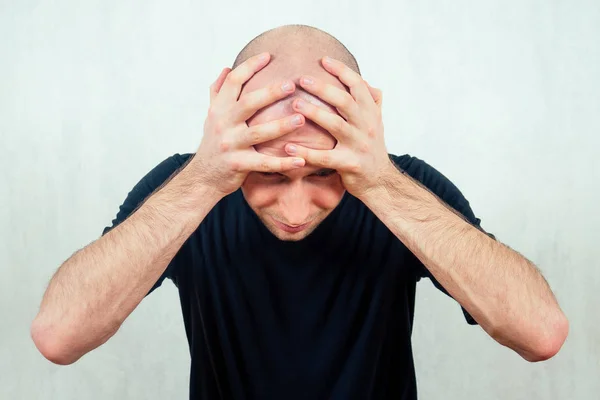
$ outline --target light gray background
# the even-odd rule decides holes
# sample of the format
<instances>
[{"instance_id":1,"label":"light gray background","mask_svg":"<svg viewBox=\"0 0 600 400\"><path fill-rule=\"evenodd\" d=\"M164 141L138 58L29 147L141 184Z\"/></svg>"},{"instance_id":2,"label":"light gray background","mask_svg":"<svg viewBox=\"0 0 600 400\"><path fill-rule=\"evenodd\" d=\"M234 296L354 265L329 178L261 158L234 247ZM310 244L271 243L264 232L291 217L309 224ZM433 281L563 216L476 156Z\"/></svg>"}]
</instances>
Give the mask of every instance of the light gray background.
<instances>
[{"instance_id":1,"label":"light gray background","mask_svg":"<svg viewBox=\"0 0 600 400\"><path fill-rule=\"evenodd\" d=\"M250 2L166 1L0 1L0 26L1 242L0 255L0 399L184 399L188 393L189 357L176 290L170 281L143 302L113 339L72 366L58 367L43 359L30 340L29 329L47 282L57 267L77 249L98 238L133 185L157 163L174 153L194 152L200 142L208 99L208 88L223 67L228 66L245 43L261 31L288 23L307 23L335 34L357 56L366 79L384 91L384 118L388 151L421 157L446 175L465 193L485 229L538 264L549 281L570 321L571 333L560 354L546 363L530 364L493 341L479 327L467 326L457 305L426 281L419 284L414 335L414 351L421 399L596 399L600 392L599 251L598 238L600 99L600 4L597 0L557 1L540 0L370 1L316 1L288 2L263 0Z\"/></svg>"}]
</instances>

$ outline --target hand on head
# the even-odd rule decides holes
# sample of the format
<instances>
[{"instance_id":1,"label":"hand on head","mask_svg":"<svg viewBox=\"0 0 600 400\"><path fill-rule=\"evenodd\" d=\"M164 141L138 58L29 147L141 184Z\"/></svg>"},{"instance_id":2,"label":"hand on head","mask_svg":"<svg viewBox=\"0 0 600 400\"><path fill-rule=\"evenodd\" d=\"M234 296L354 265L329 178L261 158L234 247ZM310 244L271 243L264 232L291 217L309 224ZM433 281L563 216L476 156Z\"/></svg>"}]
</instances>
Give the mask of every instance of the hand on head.
<instances>
[{"instance_id":1,"label":"hand on head","mask_svg":"<svg viewBox=\"0 0 600 400\"><path fill-rule=\"evenodd\" d=\"M381 107L382 103L382 92L372 87L357 73L340 61L325 56L321 61L324 69L330 74L338 78L348 90L344 90L324 80L313 76L303 75L299 83L302 88L334 107L337 113L328 112L308 102L299 99L294 101L293 110L304 115L309 120L317 124L335 137L337 144L333 150L316 149L301 145L287 144L284 150L291 156L303 157L308 165L334 169L340 174L344 187L355 196L360 198L380 185L382 174L395 170L385 146Z\"/></svg>"},{"instance_id":2,"label":"hand on head","mask_svg":"<svg viewBox=\"0 0 600 400\"><path fill-rule=\"evenodd\" d=\"M336 170L341 177L345 188L358 197L377 184L379 175L392 165L385 147L381 114L381 92L367 84L358 73L358 67L352 62L341 62L324 56L331 52L344 57L344 51L331 39L318 32L297 32L285 28L273 32L260 40L255 40L257 47L247 46L243 52L268 51L235 62L233 71L226 67L211 88L211 103L204 130L204 136L196 157L202 166L200 170L204 178L225 195L238 189L250 172L289 173L295 169L322 168Z\"/></svg>"},{"instance_id":3,"label":"hand on head","mask_svg":"<svg viewBox=\"0 0 600 400\"><path fill-rule=\"evenodd\" d=\"M199 172L204 180L224 196L238 189L250 171L273 172L286 171L304 166L304 160L299 157L277 157L259 153L254 149L254 145L281 137L303 125L306 119L300 114L296 114L262 124L249 127L245 122L259 110L293 93L296 87L292 81L282 81L246 94L240 97L242 86L257 72L269 63L270 56L267 52L249 59L232 71L226 67L210 89L210 106L204 127L204 134L198 150L192 162L200 164Z\"/></svg>"}]
</instances>

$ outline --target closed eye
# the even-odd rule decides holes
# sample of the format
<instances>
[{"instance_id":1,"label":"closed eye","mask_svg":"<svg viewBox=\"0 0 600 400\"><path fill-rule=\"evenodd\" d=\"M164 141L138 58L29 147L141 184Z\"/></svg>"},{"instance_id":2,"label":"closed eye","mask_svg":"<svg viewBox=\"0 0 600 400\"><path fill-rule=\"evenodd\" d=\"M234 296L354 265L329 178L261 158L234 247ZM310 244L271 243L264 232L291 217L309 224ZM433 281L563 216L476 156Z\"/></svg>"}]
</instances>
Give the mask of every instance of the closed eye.
<instances>
[{"instance_id":1,"label":"closed eye","mask_svg":"<svg viewBox=\"0 0 600 400\"><path fill-rule=\"evenodd\" d=\"M313 175L319 177L327 177L332 175L336 173L336 170L334 169L322 169L311 175Z\"/></svg>"},{"instance_id":2,"label":"closed eye","mask_svg":"<svg viewBox=\"0 0 600 400\"><path fill-rule=\"evenodd\" d=\"M275 172L259 172L262 176L269 177L278 176L282 176L282 174Z\"/></svg>"},{"instance_id":3,"label":"closed eye","mask_svg":"<svg viewBox=\"0 0 600 400\"><path fill-rule=\"evenodd\" d=\"M331 176L337 172L335 169L322 169L312 174L311 175L311 176L323 178ZM259 172L260 175L264 177L283 177L286 176L282 174L277 172Z\"/></svg>"}]
</instances>

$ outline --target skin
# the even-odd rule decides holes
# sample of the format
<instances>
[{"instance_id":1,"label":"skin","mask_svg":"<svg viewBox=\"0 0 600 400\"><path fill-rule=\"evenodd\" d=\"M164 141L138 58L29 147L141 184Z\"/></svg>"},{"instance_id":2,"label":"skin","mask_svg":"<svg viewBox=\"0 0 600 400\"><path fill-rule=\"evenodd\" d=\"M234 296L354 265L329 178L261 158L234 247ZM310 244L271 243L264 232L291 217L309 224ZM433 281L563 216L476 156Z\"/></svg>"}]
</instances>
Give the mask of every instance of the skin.
<instances>
[{"instance_id":1,"label":"skin","mask_svg":"<svg viewBox=\"0 0 600 400\"><path fill-rule=\"evenodd\" d=\"M298 241L308 236L333 210L340 202L345 192L340 176L335 170L324 168L307 163L304 167L282 173L268 173L250 172L241 188L247 202L270 232L281 240ZM339 79L326 71L320 64L320 55L304 55L300 59L314 59L300 63L286 63L288 68L281 67L277 62L273 62L257 73L247 82L242 91L242 95L283 80L291 80L296 86L295 92L288 97L262 109L246 121L249 127L286 117L296 113L293 106L295 100L300 98L332 114L340 115L335 107L302 89L300 85L300 76L308 73L342 90L347 90ZM304 125L293 132L276 139L254 146L258 153L281 157L288 156L285 149L286 144L294 144L317 150L332 150L338 142L328 131L306 118ZM291 232L282 224L293 227L303 226L299 232Z\"/></svg>"},{"instance_id":2,"label":"skin","mask_svg":"<svg viewBox=\"0 0 600 400\"><path fill-rule=\"evenodd\" d=\"M336 169L343 188L363 202L422 263L442 285L471 315L487 333L499 343L512 349L528 361L542 361L554 356L560 349L568 334L569 324L550 288L534 264L513 250L487 235L472 225L428 189L397 169L390 161L385 146L381 109L381 92L369 86L360 76L338 61L325 58L321 61L324 69L343 83L344 90L319 70L312 71L312 76L303 74L297 82L300 87L335 108L337 112L333 113L309 101L302 105L300 99L293 99L292 109L334 136L336 143L333 149L318 148L297 142L292 132L290 138L282 137L262 151L285 151L288 155L304 158L307 167ZM322 204L315 194L333 194L332 184L317 189L313 183L303 183L307 178L295 171L281 175L281 182L272 186L283 186L283 197L278 191L263 183L249 197L264 218L277 213L281 216L310 216L313 209L316 216L327 215L335 203ZM301 211L285 209L298 205Z\"/></svg>"},{"instance_id":3,"label":"skin","mask_svg":"<svg viewBox=\"0 0 600 400\"><path fill-rule=\"evenodd\" d=\"M381 92L369 86L361 77L339 62L322 60L323 68L342 82L342 86L319 69L312 71L312 85L294 71L285 72L298 86L329 104L312 101L300 107L300 98L307 96L296 93L296 98L272 105L272 100L288 97L288 93L275 86L256 92L251 84L245 89L250 93L238 100L242 84L268 61L268 57L256 57L230 74L226 68L210 90L211 100L202 143L192 161L165 186L154 194L131 216L104 236L76 253L63 264L50 283L31 331L35 344L48 359L59 364L70 364L109 339L144 297L185 241L222 197L236 190L243 184L246 197L278 237L288 240L301 240L338 204L344 189L362 201L423 264L442 285L474 318L490 336L531 362L551 358L560 349L568 333L569 325L549 287L535 266L521 255L474 227L426 188L391 165L385 147L381 114ZM309 222L301 234L289 234L267 220L272 216ZM292 110L302 117L302 128L294 132L289 121L280 120L258 125L261 118L268 119ZM274 182L256 181L253 186L248 171L282 171ZM318 168L335 169L339 176L320 184L313 175ZM290 157L274 157L263 152L280 153L283 148ZM259 142L262 155L251 146ZM276 77L276 62L269 72ZM285 139L271 140L289 132Z\"/></svg>"},{"instance_id":4,"label":"skin","mask_svg":"<svg viewBox=\"0 0 600 400\"><path fill-rule=\"evenodd\" d=\"M342 91L314 77L308 83L302 76L300 83L303 88L334 106L343 117L325 112L309 103L300 108L297 100L293 108L332 134L338 142L333 150L318 150L300 146L285 145L286 152L290 155L301 157L309 164L337 169L346 190L362 201L423 264L437 280L471 315L487 333L499 343L512 349L528 361L543 361L555 355L564 343L569 331L569 323L547 283L535 265L517 252L490 237L465 219L442 200L408 175L400 172L389 160L384 141L384 132L381 115L381 92L372 88L357 74L340 62L323 60L324 68L339 79L350 91Z\"/></svg>"}]
</instances>

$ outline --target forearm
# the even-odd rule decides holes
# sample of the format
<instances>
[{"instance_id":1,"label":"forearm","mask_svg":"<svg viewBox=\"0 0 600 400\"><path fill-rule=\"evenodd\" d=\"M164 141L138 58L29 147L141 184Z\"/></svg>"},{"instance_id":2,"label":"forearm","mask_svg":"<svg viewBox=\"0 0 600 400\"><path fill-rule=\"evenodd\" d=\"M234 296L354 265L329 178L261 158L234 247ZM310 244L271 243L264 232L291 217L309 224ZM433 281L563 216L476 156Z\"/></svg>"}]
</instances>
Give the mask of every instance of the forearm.
<instances>
[{"instance_id":1,"label":"forearm","mask_svg":"<svg viewBox=\"0 0 600 400\"><path fill-rule=\"evenodd\" d=\"M215 195L205 188L192 176L193 172L185 168L167 184L147 199L144 204L127 219L105 235L76 253L63 264L52 279L44 296L39 313L32 326L32 335L36 344L47 357L59 363L72 363L86 353L106 342L118 329L122 323L141 301L161 275L182 245L201 222L218 200Z\"/></svg>"},{"instance_id":2,"label":"forearm","mask_svg":"<svg viewBox=\"0 0 600 400\"><path fill-rule=\"evenodd\" d=\"M528 360L532 361L549 358L557 352L565 338L568 325L549 286L534 265L516 252L477 229L412 178L395 171L386 177L386 184L365 202L386 225L416 256L440 283L473 317L486 332L500 343L511 348Z\"/></svg>"}]
</instances>

